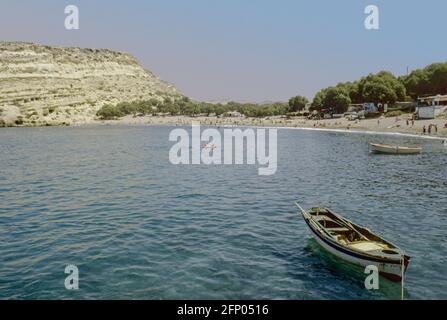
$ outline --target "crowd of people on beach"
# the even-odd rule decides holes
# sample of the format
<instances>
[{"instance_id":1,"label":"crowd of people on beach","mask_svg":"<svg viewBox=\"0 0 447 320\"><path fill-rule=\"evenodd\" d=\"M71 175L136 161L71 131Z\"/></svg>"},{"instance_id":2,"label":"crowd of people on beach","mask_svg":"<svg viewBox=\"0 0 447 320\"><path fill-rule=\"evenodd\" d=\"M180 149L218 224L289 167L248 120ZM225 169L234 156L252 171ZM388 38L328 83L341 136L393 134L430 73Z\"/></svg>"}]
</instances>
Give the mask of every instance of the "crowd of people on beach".
<instances>
[{"instance_id":1,"label":"crowd of people on beach","mask_svg":"<svg viewBox=\"0 0 447 320\"><path fill-rule=\"evenodd\" d=\"M428 126L424 125L423 125L422 129L422 133L425 135L426 134L430 135L433 134L437 134L438 132L438 124L432 123L431 122ZM413 117L406 119L406 126L409 127L409 126L414 127L415 123L415 118ZM396 117L395 120L396 123L402 120L398 117ZM444 128L447 128L447 121L444 126ZM380 119L378 119L378 125L380 125Z\"/></svg>"},{"instance_id":2,"label":"crowd of people on beach","mask_svg":"<svg viewBox=\"0 0 447 320\"><path fill-rule=\"evenodd\" d=\"M433 132L437 134L438 130L438 128L437 124L430 124L429 123L428 128L424 125L422 130L423 132L423 134L427 134L428 132L429 136Z\"/></svg>"}]
</instances>

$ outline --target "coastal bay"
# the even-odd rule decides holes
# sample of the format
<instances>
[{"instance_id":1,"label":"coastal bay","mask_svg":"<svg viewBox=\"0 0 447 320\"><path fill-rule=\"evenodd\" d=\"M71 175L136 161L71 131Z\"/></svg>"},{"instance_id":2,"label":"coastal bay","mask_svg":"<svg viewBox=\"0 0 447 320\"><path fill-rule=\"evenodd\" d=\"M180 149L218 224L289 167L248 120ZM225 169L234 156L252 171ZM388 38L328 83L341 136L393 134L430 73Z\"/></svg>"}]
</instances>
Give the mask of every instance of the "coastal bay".
<instances>
[{"instance_id":1,"label":"coastal bay","mask_svg":"<svg viewBox=\"0 0 447 320\"><path fill-rule=\"evenodd\" d=\"M0 253L2 260L0 291L0 298L19 299L350 299L400 299L400 285L381 279L379 291L365 290L363 270L330 256L315 242L294 206L294 200L307 207L318 205L328 207L361 225L365 225L404 249L413 258L406 276L405 295L408 299L446 299L444 268L447 251L444 233L447 227L445 200L447 158L445 147L436 140L403 136L279 129L278 134L278 170L274 176L258 176L256 165L176 166L169 162L169 134L176 126L126 125L118 126L91 125L81 127L12 128L1 131L0 212ZM423 144L424 152L419 155L393 156L369 154L369 142L396 144ZM64 267L70 263L79 267L79 291L67 291L64 286Z\"/></svg>"}]
</instances>

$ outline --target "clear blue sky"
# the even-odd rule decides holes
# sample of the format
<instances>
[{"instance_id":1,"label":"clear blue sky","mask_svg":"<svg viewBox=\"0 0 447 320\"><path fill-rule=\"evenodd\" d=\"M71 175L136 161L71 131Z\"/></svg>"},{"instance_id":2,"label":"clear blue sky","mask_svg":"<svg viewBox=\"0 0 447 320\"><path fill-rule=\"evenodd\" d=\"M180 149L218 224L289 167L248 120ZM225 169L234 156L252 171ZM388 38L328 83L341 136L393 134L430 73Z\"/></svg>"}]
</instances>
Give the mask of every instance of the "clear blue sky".
<instances>
[{"instance_id":1,"label":"clear blue sky","mask_svg":"<svg viewBox=\"0 0 447 320\"><path fill-rule=\"evenodd\" d=\"M52 45L109 48L131 53L146 67L163 79L173 83L184 93L193 98L203 100L275 101L288 99L292 95L301 94L310 98L321 88L342 81L354 80L368 73L385 69L399 75L406 73L406 68L414 69L434 62L447 61L446 20L447 0L408 1L345 0L341 1L323 0L302 1L294 0L149 0L142 1L76 0L2 0L0 4L0 40L28 41ZM80 31L67 31L64 27L64 7L69 4L78 5L80 10ZM380 12L380 31L367 31L363 25L365 7L370 4L378 5Z\"/></svg>"}]
</instances>

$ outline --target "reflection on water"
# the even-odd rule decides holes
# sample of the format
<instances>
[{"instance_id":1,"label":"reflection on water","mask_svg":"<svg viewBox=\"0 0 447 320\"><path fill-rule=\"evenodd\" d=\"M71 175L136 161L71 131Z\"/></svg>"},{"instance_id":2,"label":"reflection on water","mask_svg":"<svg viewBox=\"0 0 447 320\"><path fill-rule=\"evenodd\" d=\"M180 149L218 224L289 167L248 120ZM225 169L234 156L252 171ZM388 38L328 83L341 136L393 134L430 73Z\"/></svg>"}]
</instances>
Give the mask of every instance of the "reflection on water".
<instances>
[{"instance_id":1,"label":"reflection on water","mask_svg":"<svg viewBox=\"0 0 447 320\"><path fill-rule=\"evenodd\" d=\"M354 286L361 290L365 290L364 283L366 275L363 268L345 261L331 254L324 249L313 239L309 239L308 244L305 249L311 253L314 259L318 259L320 265L315 267L315 269L319 267L323 269L322 273L330 273L332 277L338 279L343 283L350 283L350 286ZM376 292L373 290L364 295L358 297L361 298L366 298L371 294L377 298L398 300L396 299L401 299L401 284L390 281L382 277L379 277L379 290ZM407 290L404 290L405 294L409 294Z\"/></svg>"},{"instance_id":2,"label":"reflection on water","mask_svg":"<svg viewBox=\"0 0 447 320\"><path fill-rule=\"evenodd\" d=\"M329 255L311 239L311 234L293 206L295 199L305 206L319 205L329 207L357 223L368 227L404 249L412 258L406 277L406 296L412 299L446 298L447 280L443 269L447 254L446 228L447 152L439 141L397 137L290 130L278 130L278 172L272 176L258 176L257 166L172 166L168 159L170 127L19 128L0 130L0 298L77 298L190 299L399 299L400 286L381 278L381 289L375 292L365 290L363 270ZM369 154L369 145L372 141L393 144L423 144L424 153L418 155L401 157ZM65 265L77 265L80 272L80 290L75 293L64 288Z\"/></svg>"}]
</instances>

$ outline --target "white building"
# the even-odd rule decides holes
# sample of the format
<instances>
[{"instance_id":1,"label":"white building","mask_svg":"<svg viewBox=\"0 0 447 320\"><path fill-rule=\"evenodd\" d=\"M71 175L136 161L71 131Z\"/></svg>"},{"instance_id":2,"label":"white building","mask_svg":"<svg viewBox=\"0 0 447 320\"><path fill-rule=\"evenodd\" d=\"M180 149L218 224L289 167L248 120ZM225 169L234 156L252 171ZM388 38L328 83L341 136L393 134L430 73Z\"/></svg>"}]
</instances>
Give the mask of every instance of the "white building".
<instances>
[{"instance_id":1,"label":"white building","mask_svg":"<svg viewBox=\"0 0 447 320\"><path fill-rule=\"evenodd\" d=\"M424 119L434 119L435 117L435 107L433 106L427 106L419 105L416 109L417 118L421 120Z\"/></svg>"},{"instance_id":2,"label":"white building","mask_svg":"<svg viewBox=\"0 0 447 320\"><path fill-rule=\"evenodd\" d=\"M436 96L420 97L418 98L418 102L421 104L423 104L431 106L447 106L447 95L434 95Z\"/></svg>"},{"instance_id":3,"label":"white building","mask_svg":"<svg viewBox=\"0 0 447 320\"><path fill-rule=\"evenodd\" d=\"M446 109L447 105L447 95L434 95L436 96L418 97L418 105L416 109L416 113L419 119L434 119L436 115Z\"/></svg>"}]
</instances>

